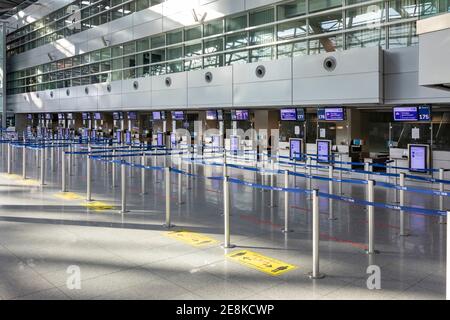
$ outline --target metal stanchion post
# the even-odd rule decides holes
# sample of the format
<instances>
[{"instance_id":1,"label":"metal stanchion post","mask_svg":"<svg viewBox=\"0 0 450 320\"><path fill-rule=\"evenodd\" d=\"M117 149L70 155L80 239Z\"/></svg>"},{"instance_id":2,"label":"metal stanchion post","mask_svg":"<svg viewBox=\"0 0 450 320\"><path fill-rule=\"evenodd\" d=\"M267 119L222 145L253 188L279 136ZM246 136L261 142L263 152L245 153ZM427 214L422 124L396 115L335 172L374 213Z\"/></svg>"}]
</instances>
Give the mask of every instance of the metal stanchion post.
<instances>
[{"instance_id":1,"label":"metal stanchion post","mask_svg":"<svg viewBox=\"0 0 450 320\"><path fill-rule=\"evenodd\" d=\"M42 147L41 149L41 153L40 164L41 162L40 169L40 184L42 187L45 183L45 147Z\"/></svg>"},{"instance_id":2,"label":"metal stanchion post","mask_svg":"<svg viewBox=\"0 0 450 320\"><path fill-rule=\"evenodd\" d=\"M329 179L330 179L328 183L328 192L331 196L333 193L333 180L331 179L334 179L334 170L333 165L329 165ZM328 199L329 213L329 220L335 220L338 219L334 217L333 203L333 199L331 198Z\"/></svg>"},{"instance_id":3,"label":"metal stanchion post","mask_svg":"<svg viewBox=\"0 0 450 320\"><path fill-rule=\"evenodd\" d=\"M367 163L364 163L364 171L366 171L365 178L366 182L367 181L371 178L370 177L369 173L367 173L369 170L369 163L365 162Z\"/></svg>"},{"instance_id":4,"label":"metal stanchion post","mask_svg":"<svg viewBox=\"0 0 450 320\"><path fill-rule=\"evenodd\" d=\"M115 158L116 152L116 150L114 149L112 153L113 157L112 156L113 161L111 166L112 174L112 188L115 188L116 186L116 161L115 163L116 157Z\"/></svg>"},{"instance_id":5,"label":"metal stanchion post","mask_svg":"<svg viewBox=\"0 0 450 320\"><path fill-rule=\"evenodd\" d=\"M182 197L182 175L180 172L178 175L178 205L179 205L183 204ZM178 168L181 172L182 171L181 160L181 156L178 161Z\"/></svg>"},{"instance_id":6,"label":"metal stanchion post","mask_svg":"<svg viewBox=\"0 0 450 320\"><path fill-rule=\"evenodd\" d=\"M166 216L165 223L163 226L166 228L171 228L175 226L171 224L171 202L170 204L171 198L170 200L171 188L170 176L171 174L170 167L165 167L164 171L165 177L165 198Z\"/></svg>"},{"instance_id":7,"label":"metal stanchion post","mask_svg":"<svg viewBox=\"0 0 450 320\"><path fill-rule=\"evenodd\" d=\"M236 247L230 243L230 198L229 181L229 177L225 176L223 180L223 192L224 198L223 202L224 208L224 244L223 242L222 246L224 249Z\"/></svg>"},{"instance_id":8,"label":"metal stanchion post","mask_svg":"<svg viewBox=\"0 0 450 320\"><path fill-rule=\"evenodd\" d=\"M408 235L406 231L405 230L405 212L402 210L400 210L400 236L406 236ZM402 189L401 189L399 193L400 201L400 206L404 206L405 204L405 191ZM405 173L400 173L400 187L404 188L403 187L405 186Z\"/></svg>"},{"instance_id":9,"label":"metal stanchion post","mask_svg":"<svg viewBox=\"0 0 450 320\"><path fill-rule=\"evenodd\" d=\"M146 166L146 162L145 153L143 153L141 157L141 164L143 167L141 169L141 195L145 195L146 194L145 187L145 170L147 169L143 168Z\"/></svg>"},{"instance_id":10,"label":"metal stanchion post","mask_svg":"<svg viewBox=\"0 0 450 320\"><path fill-rule=\"evenodd\" d=\"M313 246L312 249L313 261L312 272L308 275L312 279L320 279L325 277L325 274L320 273L319 268L319 259L320 261L319 254L320 229L319 212L319 190L315 188L312 192L312 207L313 215L312 238L312 242Z\"/></svg>"},{"instance_id":11,"label":"metal stanchion post","mask_svg":"<svg viewBox=\"0 0 450 320\"><path fill-rule=\"evenodd\" d=\"M312 165L311 167L312 163L311 160L312 160L310 156L308 156L307 159L308 175L308 185L307 189L311 190L312 188L312 178L311 180L312 172Z\"/></svg>"},{"instance_id":12,"label":"metal stanchion post","mask_svg":"<svg viewBox=\"0 0 450 320\"><path fill-rule=\"evenodd\" d=\"M274 187L274 162L272 158L271 161L271 165L270 182L270 186L273 187ZM274 200L274 191L272 188L270 191L270 202L269 207L275 207Z\"/></svg>"},{"instance_id":13,"label":"metal stanchion post","mask_svg":"<svg viewBox=\"0 0 450 320\"><path fill-rule=\"evenodd\" d=\"M69 149L68 162L69 176L72 176L72 160L73 156L72 151L73 151L72 146L73 145L69 144Z\"/></svg>"},{"instance_id":14,"label":"metal stanchion post","mask_svg":"<svg viewBox=\"0 0 450 320\"><path fill-rule=\"evenodd\" d=\"M340 162L339 179L340 179L339 184L339 194L342 195L343 195L342 185L343 173L343 163L342 163L343 161L341 153L339 156Z\"/></svg>"},{"instance_id":15,"label":"metal stanchion post","mask_svg":"<svg viewBox=\"0 0 450 320\"><path fill-rule=\"evenodd\" d=\"M121 162L121 209L120 213L123 214L127 212L128 212L127 209L126 203L127 199L127 192L126 194L127 186L126 167L125 161L123 159Z\"/></svg>"},{"instance_id":16,"label":"metal stanchion post","mask_svg":"<svg viewBox=\"0 0 450 320\"><path fill-rule=\"evenodd\" d=\"M22 150L22 175L23 179L26 179L26 147L24 143Z\"/></svg>"},{"instance_id":17,"label":"metal stanchion post","mask_svg":"<svg viewBox=\"0 0 450 320\"><path fill-rule=\"evenodd\" d=\"M287 191L285 191L284 202L285 207L284 209L284 213L285 225L281 232L285 233L291 232L293 231L289 229L289 192ZM284 174L285 180L285 187L286 189L289 188L289 171L287 170L286 169Z\"/></svg>"},{"instance_id":18,"label":"metal stanchion post","mask_svg":"<svg viewBox=\"0 0 450 320\"><path fill-rule=\"evenodd\" d=\"M450 223L447 223L447 229L446 252L446 267L447 265L446 272L446 300L450 300L450 253L450 236L447 235L450 235ZM450 211L447 211L447 216L446 214L447 219L448 219L450 212Z\"/></svg>"},{"instance_id":19,"label":"metal stanchion post","mask_svg":"<svg viewBox=\"0 0 450 320\"><path fill-rule=\"evenodd\" d=\"M374 247L374 206L372 205L368 205L367 207L368 219L368 248L366 251L367 254L374 254L379 253ZM374 202L374 189L375 181L373 180L368 180L367 189L367 201L370 202Z\"/></svg>"},{"instance_id":20,"label":"metal stanchion post","mask_svg":"<svg viewBox=\"0 0 450 320\"><path fill-rule=\"evenodd\" d=\"M87 154L86 163L86 178L87 182L86 195L86 201L90 201L92 200L91 193L91 169L92 171L91 164L91 159L90 154Z\"/></svg>"},{"instance_id":21,"label":"metal stanchion post","mask_svg":"<svg viewBox=\"0 0 450 320\"><path fill-rule=\"evenodd\" d=\"M54 153L54 144L52 141L50 148L50 152L51 168L51 172L53 173L55 169L55 165L54 160L55 162Z\"/></svg>"},{"instance_id":22,"label":"metal stanchion post","mask_svg":"<svg viewBox=\"0 0 450 320\"><path fill-rule=\"evenodd\" d=\"M67 191L66 186L66 153L64 150L64 148L62 148L61 151L62 156L61 157L61 186L62 184L61 190L62 192L66 192Z\"/></svg>"},{"instance_id":23,"label":"metal stanchion post","mask_svg":"<svg viewBox=\"0 0 450 320\"><path fill-rule=\"evenodd\" d=\"M11 158L11 145L9 142L7 145L7 173L10 174L12 173Z\"/></svg>"},{"instance_id":24,"label":"metal stanchion post","mask_svg":"<svg viewBox=\"0 0 450 320\"><path fill-rule=\"evenodd\" d=\"M440 168L439 171L439 178L441 181L439 184L439 190L440 192L444 192L444 185L442 182L443 179L444 181L444 169ZM441 194L439 197L439 210L444 210L444 198ZM445 224L446 219L445 218L444 216L440 216L439 221L440 224Z\"/></svg>"}]
</instances>

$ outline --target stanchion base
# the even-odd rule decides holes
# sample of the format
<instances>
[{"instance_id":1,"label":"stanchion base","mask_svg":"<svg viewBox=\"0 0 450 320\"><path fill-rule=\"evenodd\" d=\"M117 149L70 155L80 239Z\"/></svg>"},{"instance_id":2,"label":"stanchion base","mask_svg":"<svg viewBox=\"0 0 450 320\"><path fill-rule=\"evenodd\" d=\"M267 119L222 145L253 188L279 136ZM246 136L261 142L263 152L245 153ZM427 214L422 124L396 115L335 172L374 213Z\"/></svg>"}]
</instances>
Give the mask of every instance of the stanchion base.
<instances>
[{"instance_id":1,"label":"stanchion base","mask_svg":"<svg viewBox=\"0 0 450 320\"><path fill-rule=\"evenodd\" d=\"M276 204L270 205L272 204L268 204L267 207L272 208L274 208L278 206Z\"/></svg>"},{"instance_id":2,"label":"stanchion base","mask_svg":"<svg viewBox=\"0 0 450 320\"><path fill-rule=\"evenodd\" d=\"M149 193L145 192L144 193L140 193L140 195L143 195L141 196L146 195Z\"/></svg>"},{"instance_id":3,"label":"stanchion base","mask_svg":"<svg viewBox=\"0 0 450 320\"><path fill-rule=\"evenodd\" d=\"M288 229L284 228L280 230L282 231L280 232L285 233L290 233L294 231L292 229Z\"/></svg>"},{"instance_id":4,"label":"stanchion base","mask_svg":"<svg viewBox=\"0 0 450 320\"><path fill-rule=\"evenodd\" d=\"M120 210L119 212L120 214L124 214L130 212L129 210L125 210L125 211Z\"/></svg>"},{"instance_id":5,"label":"stanchion base","mask_svg":"<svg viewBox=\"0 0 450 320\"><path fill-rule=\"evenodd\" d=\"M315 276L314 277L312 272L310 272L309 274L308 272L308 277L313 280L316 279L321 279L325 278L325 274L321 273L319 273Z\"/></svg>"},{"instance_id":6,"label":"stanchion base","mask_svg":"<svg viewBox=\"0 0 450 320\"><path fill-rule=\"evenodd\" d=\"M170 224L163 224L163 226L164 228L169 229L176 227L176 225Z\"/></svg>"},{"instance_id":7,"label":"stanchion base","mask_svg":"<svg viewBox=\"0 0 450 320\"><path fill-rule=\"evenodd\" d=\"M227 246L224 245L226 244L221 244L220 247L224 249L231 249L236 247L236 245L232 244L230 244Z\"/></svg>"},{"instance_id":8,"label":"stanchion base","mask_svg":"<svg viewBox=\"0 0 450 320\"><path fill-rule=\"evenodd\" d=\"M373 253L369 252L370 251L366 249L365 252L365 253L369 255L370 254L380 254L380 251L376 250L373 251Z\"/></svg>"},{"instance_id":9,"label":"stanchion base","mask_svg":"<svg viewBox=\"0 0 450 320\"><path fill-rule=\"evenodd\" d=\"M408 233L404 233L406 234L399 234L400 237L407 237L411 235Z\"/></svg>"},{"instance_id":10,"label":"stanchion base","mask_svg":"<svg viewBox=\"0 0 450 320\"><path fill-rule=\"evenodd\" d=\"M329 221L333 221L338 220L338 218L334 217L329 217L328 219Z\"/></svg>"}]
</instances>

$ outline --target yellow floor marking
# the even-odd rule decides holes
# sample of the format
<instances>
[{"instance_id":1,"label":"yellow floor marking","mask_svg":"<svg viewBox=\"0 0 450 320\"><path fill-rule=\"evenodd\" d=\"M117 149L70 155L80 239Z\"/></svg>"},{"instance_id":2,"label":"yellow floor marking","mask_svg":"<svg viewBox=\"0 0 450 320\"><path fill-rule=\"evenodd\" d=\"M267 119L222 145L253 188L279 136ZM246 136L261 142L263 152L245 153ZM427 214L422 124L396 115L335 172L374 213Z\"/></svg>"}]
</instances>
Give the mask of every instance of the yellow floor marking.
<instances>
[{"instance_id":1,"label":"yellow floor marking","mask_svg":"<svg viewBox=\"0 0 450 320\"><path fill-rule=\"evenodd\" d=\"M262 255L258 253L247 250L233 251L225 256L233 260L249 267L271 275L276 276L297 268L297 266L289 264L279 260Z\"/></svg>"},{"instance_id":2,"label":"yellow floor marking","mask_svg":"<svg viewBox=\"0 0 450 320\"><path fill-rule=\"evenodd\" d=\"M94 201L90 202L87 202L82 205L86 206L88 208L98 212L100 211L111 210L115 207L113 206L108 204L100 201Z\"/></svg>"},{"instance_id":3,"label":"yellow floor marking","mask_svg":"<svg viewBox=\"0 0 450 320\"><path fill-rule=\"evenodd\" d=\"M178 230L180 231L176 231L166 232L165 235L167 236L184 242L194 246L201 246L214 244L218 242L217 240L201 234L185 230Z\"/></svg>"},{"instance_id":4,"label":"yellow floor marking","mask_svg":"<svg viewBox=\"0 0 450 320\"><path fill-rule=\"evenodd\" d=\"M22 176L17 174L6 174L2 173L1 176L2 178L6 178L6 179L15 181L23 185L27 185L31 186L38 185L41 183L37 180L33 179L28 179L28 177L25 181Z\"/></svg>"},{"instance_id":5,"label":"yellow floor marking","mask_svg":"<svg viewBox=\"0 0 450 320\"><path fill-rule=\"evenodd\" d=\"M76 193L70 192L63 192L55 194L56 197L66 200L80 200L84 197Z\"/></svg>"}]
</instances>

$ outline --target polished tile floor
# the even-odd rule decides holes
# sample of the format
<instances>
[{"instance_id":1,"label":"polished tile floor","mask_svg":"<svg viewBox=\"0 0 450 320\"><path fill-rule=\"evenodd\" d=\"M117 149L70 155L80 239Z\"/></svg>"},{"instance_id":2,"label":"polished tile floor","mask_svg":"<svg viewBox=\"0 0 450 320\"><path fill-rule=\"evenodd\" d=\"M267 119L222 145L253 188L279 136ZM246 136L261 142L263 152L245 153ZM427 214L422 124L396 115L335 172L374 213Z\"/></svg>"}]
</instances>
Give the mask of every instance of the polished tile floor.
<instances>
[{"instance_id":1,"label":"polished tile floor","mask_svg":"<svg viewBox=\"0 0 450 320\"><path fill-rule=\"evenodd\" d=\"M27 161L28 179L23 182L21 153L18 149L13 162L13 176L6 174L6 158L3 151L0 158L0 299L445 299L445 227L434 217L410 215L408 221L409 237L399 237L398 213L376 209L376 247L381 254L367 256L364 251L367 237L366 211L362 207L336 202L333 206L337 220L328 220L328 199L320 200L321 219L320 266L325 278L311 281L307 275L311 270L311 223L310 200L301 194L290 195L290 219L293 232L286 234L279 232L284 223L284 194L274 193L276 207L269 207L270 193L240 185L232 185L231 241L237 248L225 250L219 246L223 239L222 185L220 181L200 179L182 180L182 205L177 204L178 176L172 173L172 219L177 229L186 229L216 239L217 243L199 247L168 237L163 227L165 202L162 172L150 171L146 172L146 194L141 195L140 171L136 168L128 172L128 213L120 214L120 187L112 187L111 165L93 161L93 199L115 207L111 209L86 207L85 197L86 183L86 160L74 155L72 173L68 180L69 191L76 194L66 200L60 193L60 164L56 162L53 173L47 160L45 187L39 186L35 155L30 150ZM295 265L296 269L277 276L270 275L230 260L223 254L245 249ZM367 268L372 264L381 269L381 290L368 290L367 285ZM439 200L416 194L407 198L408 204L435 208ZM223 174L220 167L204 167L199 165L194 169L197 174L211 176ZM230 168L229 175L254 182L254 173ZM376 188L376 201L393 202L392 191ZM359 186L344 186L344 194L362 198L365 190ZM327 192L328 182L314 182L315 186ZM295 184L305 188L305 182L298 178ZM284 183L281 175L277 183ZM163 164L160 156L157 164Z\"/></svg>"}]
</instances>

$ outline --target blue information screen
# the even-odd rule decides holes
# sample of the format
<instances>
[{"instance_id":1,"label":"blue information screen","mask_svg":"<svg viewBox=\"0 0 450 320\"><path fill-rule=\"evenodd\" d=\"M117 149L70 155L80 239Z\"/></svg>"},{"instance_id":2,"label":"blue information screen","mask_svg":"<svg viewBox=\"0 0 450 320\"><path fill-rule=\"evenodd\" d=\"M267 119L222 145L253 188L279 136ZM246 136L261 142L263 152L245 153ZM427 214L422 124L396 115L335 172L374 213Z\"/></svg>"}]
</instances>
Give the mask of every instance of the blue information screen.
<instances>
[{"instance_id":1,"label":"blue information screen","mask_svg":"<svg viewBox=\"0 0 450 320\"><path fill-rule=\"evenodd\" d=\"M157 133L157 144L158 146L162 146L164 145L163 138L163 133L159 133L161 132Z\"/></svg>"},{"instance_id":2,"label":"blue information screen","mask_svg":"<svg viewBox=\"0 0 450 320\"><path fill-rule=\"evenodd\" d=\"M290 158L291 160L296 159L301 159L302 155L302 140L300 139L290 139Z\"/></svg>"},{"instance_id":3,"label":"blue information screen","mask_svg":"<svg viewBox=\"0 0 450 320\"><path fill-rule=\"evenodd\" d=\"M419 106L418 109L418 120L421 121L430 121L431 119L431 110L430 106L429 106L423 105L425 106Z\"/></svg>"},{"instance_id":4,"label":"blue information screen","mask_svg":"<svg viewBox=\"0 0 450 320\"><path fill-rule=\"evenodd\" d=\"M301 108L297 108L297 121L305 121L305 109Z\"/></svg>"},{"instance_id":5,"label":"blue information screen","mask_svg":"<svg viewBox=\"0 0 450 320\"><path fill-rule=\"evenodd\" d=\"M317 140L317 161L320 162L329 162L330 157L330 153L331 149L330 141L326 140Z\"/></svg>"},{"instance_id":6,"label":"blue information screen","mask_svg":"<svg viewBox=\"0 0 450 320\"><path fill-rule=\"evenodd\" d=\"M325 120L330 121L344 121L345 119L345 113L344 108L340 107L336 107L334 108L325 108Z\"/></svg>"},{"instance_id":7,"label":"blue information screen","mask_svg":"<svg viewBox=\"0 0 450 320\"><path fill-rule=\"evenodd\" d=\"M237 136L231 136L230 139L230 147L231 151L238 151L239 149L239 137Z\"/></svg>"},{"instance_id":8,"label":"blue information screen","mask_svg":"<svg viewBox=\"0 0 450 320\"><path fill-rule=\"evenodd\" d=\"M418 112L417 107L396 107L393 109L394 117L394 121L417 121L418 119Z\"/></svg>"},{"instance_id":9,"label":"blue information screen","mask_svg":"<svg viewBox=\"0 0 450 320\"><path fill-rule=\"evenodd\" d=\"M282 121L295 121L297 120L297 116L296 109L294 108L291 108L287 109L281 109L280 112L280 117Z\"/></svg>"},{"instance_id":10,"label":"blue information screen","mask_svg":"<svg viewBox=\"0 0 450 320\"><path fill-rule=\"evenodd\" d=\"M318 108L317 111L317 116L318 120L326 120L325 112L325 108Z\"/></svg>"}]
</instances>

